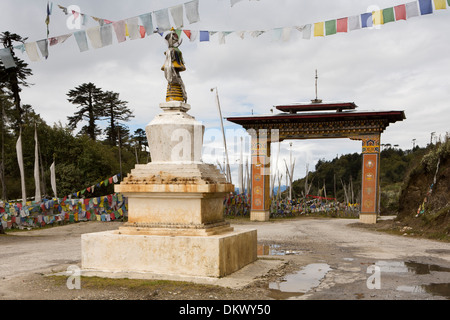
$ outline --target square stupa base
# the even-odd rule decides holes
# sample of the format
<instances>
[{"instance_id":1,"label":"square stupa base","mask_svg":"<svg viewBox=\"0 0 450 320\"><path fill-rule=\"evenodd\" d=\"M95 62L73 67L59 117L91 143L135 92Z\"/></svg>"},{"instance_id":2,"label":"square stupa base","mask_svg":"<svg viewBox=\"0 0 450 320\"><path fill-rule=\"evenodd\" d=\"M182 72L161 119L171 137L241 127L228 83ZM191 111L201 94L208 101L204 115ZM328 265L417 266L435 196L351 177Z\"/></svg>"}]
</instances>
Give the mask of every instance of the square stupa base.
<instances>
[{"instance_id":1,"label":"square stupa base","mask_svg":"<svg viewBox=\"0 0 450 320\"><path fill-rule=\"evenodd\" d=\"M95 271L105 273L148 273L157 274L160 278L169 280L181 276L209 277L218 278L229 275L257 260L257 230L235 231L207 236L179 236L157 235L140 235L123 233L119 230L111 231L82 235L82 271Z\"/></svg>"}]
</instances>

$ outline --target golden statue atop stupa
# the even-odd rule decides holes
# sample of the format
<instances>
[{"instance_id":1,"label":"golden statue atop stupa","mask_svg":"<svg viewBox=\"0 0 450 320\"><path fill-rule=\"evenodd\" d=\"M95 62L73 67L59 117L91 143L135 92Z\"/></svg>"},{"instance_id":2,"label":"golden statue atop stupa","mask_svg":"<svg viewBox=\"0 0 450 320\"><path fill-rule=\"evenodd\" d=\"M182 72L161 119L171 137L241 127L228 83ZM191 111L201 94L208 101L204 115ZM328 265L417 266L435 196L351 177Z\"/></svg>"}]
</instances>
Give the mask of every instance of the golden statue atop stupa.
<instances>
[{"instance_id":1,"label":"golden statue atop stupa","mask_svg":"<svg viewBox=\"0 0 450 320\"><path fill-rule=\"evenodd\" d=\"M165 53L166 59L162 69L168 82L167 94L166 98L166 102L174 101L178 101L187 102L187 96L184 84L182 78L181 80L180 72L186 71L186 69L183 58L182 53L178 47L180 46L182 42L177 34L172 27L171 31L165 38L168 44L168 49Z\"/></svg>"}]
</instances>

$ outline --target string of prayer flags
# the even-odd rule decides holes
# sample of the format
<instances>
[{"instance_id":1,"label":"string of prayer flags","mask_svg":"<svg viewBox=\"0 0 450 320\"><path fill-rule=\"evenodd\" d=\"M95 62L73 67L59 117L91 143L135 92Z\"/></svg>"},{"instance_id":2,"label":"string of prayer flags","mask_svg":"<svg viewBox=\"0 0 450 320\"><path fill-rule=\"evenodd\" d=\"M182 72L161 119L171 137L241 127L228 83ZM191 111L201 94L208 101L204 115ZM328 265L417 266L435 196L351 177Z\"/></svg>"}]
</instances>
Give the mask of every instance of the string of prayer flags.
<instances>
[{"instance_id":1,"label":"string of prayer flags","mask_svg":"<svg viewBox=\"0 0 450 320\"><path fill-rule=\"evenodd\" d=\"M0 201L0 220L5 228L18 228L20 229L34 227L40 227L62 221L76 222L83 221L112 221L126 216L128 212L128 199L119 193L105 196L86 199L62 199L56 198L49 200L45 199L42 201L29 201L24 204L20 203L4 202Z\"/></svg>"},{"instance_id":2,"label":"string of prayer flags","mask_svg":"<svg viewBox=\"0 0 450 320\"><path fill-rule=\"evenodd\" d=\"M246 33L255 38L265 33L270 33L274 40L288 41L291 37L293 28L301 32L303 39L311 39L312 36L317 37L331 36L340 33L346 33L361 29L367 29L380 26L392 22L410 19L418 16L431 14L436 10L446 9L450 4L450 0L417 0L371 12L366 12L361 14L297 26L286 26L269 30L231 31L201 30L184 29L183 15L185 14L190 23L199 22L199 0L194 0L182 4L118 21L114 21L91 16L100 25L84 30L78 30L73 33L50 38L35 42L22 44L13 48L27 53L31 61L40 61L38 47L43 57L48 58L48 47L63 43L74 34L80 53L89 50L89 41L92 48L96 49L112 45L114 37L120 44L128 39L132 40L141 39L157 33L163 37L164 33L172 29L172 24L176 27L176 31L180 38L183 33L191 41L209 42L212 36L217 34L219 44L224 44L228 35L233 33L244 40ZM2 61L5 60L9 67L13 66L7 51L3 50L0 53ZM73 15L79 19L83 19L83 26L88 15L71 10ZM58 5L67 16L69 9L62 6ZM231 0L232 5L243 0Z\"/></svg>"}]
</instances>

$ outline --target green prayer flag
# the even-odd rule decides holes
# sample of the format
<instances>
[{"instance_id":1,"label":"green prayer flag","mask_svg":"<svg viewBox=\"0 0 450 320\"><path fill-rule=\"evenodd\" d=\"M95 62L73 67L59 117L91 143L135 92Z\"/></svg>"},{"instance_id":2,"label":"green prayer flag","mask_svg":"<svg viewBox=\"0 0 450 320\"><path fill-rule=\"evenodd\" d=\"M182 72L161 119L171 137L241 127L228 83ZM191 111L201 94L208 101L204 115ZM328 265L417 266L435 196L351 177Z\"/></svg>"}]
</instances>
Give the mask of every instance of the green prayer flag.
<instances>
[{"instance_id":1,"label":"green prayer flag","mask_svg":"<svg viewBox=\"0 0 450 320\"><path fill-rule=\"evenodd\" d=\"M393 7L389 8L383 9L383 19L385 24L390 22L394 22L395 21L394 8Z\"/></svg>"},{"instance_id":2,"label":"green prayer flag","mask_svg":"<svg viewBox=\"0 0 450 320\"><path fill-rule=\"evenodd\" d=\"M449 7L450 5L450 0L447 0Z\"/></svg>"},{"instance_id":3,"label":"green prayer flag","mask_svg":"<svg viewBox=\"0 0 450 320\"><path fill-rule=\"evenodd\" d=\"M336 20L329 20L331 21L326 21L325 24L326 35L331 35L336 34Z\"/></svg>"}]
</instances>

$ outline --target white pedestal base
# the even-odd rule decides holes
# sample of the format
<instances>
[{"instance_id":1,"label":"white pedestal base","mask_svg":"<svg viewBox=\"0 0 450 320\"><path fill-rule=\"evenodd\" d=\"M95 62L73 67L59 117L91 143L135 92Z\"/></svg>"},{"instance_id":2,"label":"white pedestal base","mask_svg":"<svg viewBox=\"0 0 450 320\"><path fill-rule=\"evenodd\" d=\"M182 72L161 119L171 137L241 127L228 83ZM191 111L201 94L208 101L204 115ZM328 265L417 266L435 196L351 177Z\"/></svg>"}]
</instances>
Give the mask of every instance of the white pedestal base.
<instances>
[{"instance_id":1,"label":"white pedestal base","mask_svg":"<svg viewBox=\"0 0 450 320\"><path fill-rule=\"evenodd\" d=\"M237 231L211 236L169 236L147 235L135 235L121 234L119 230L82 235L82 271L116 272L150 272L170 279L174 276L223 277L228 275L255 261L257 257L257 230Z\"/></svg>"}]
</instances>

